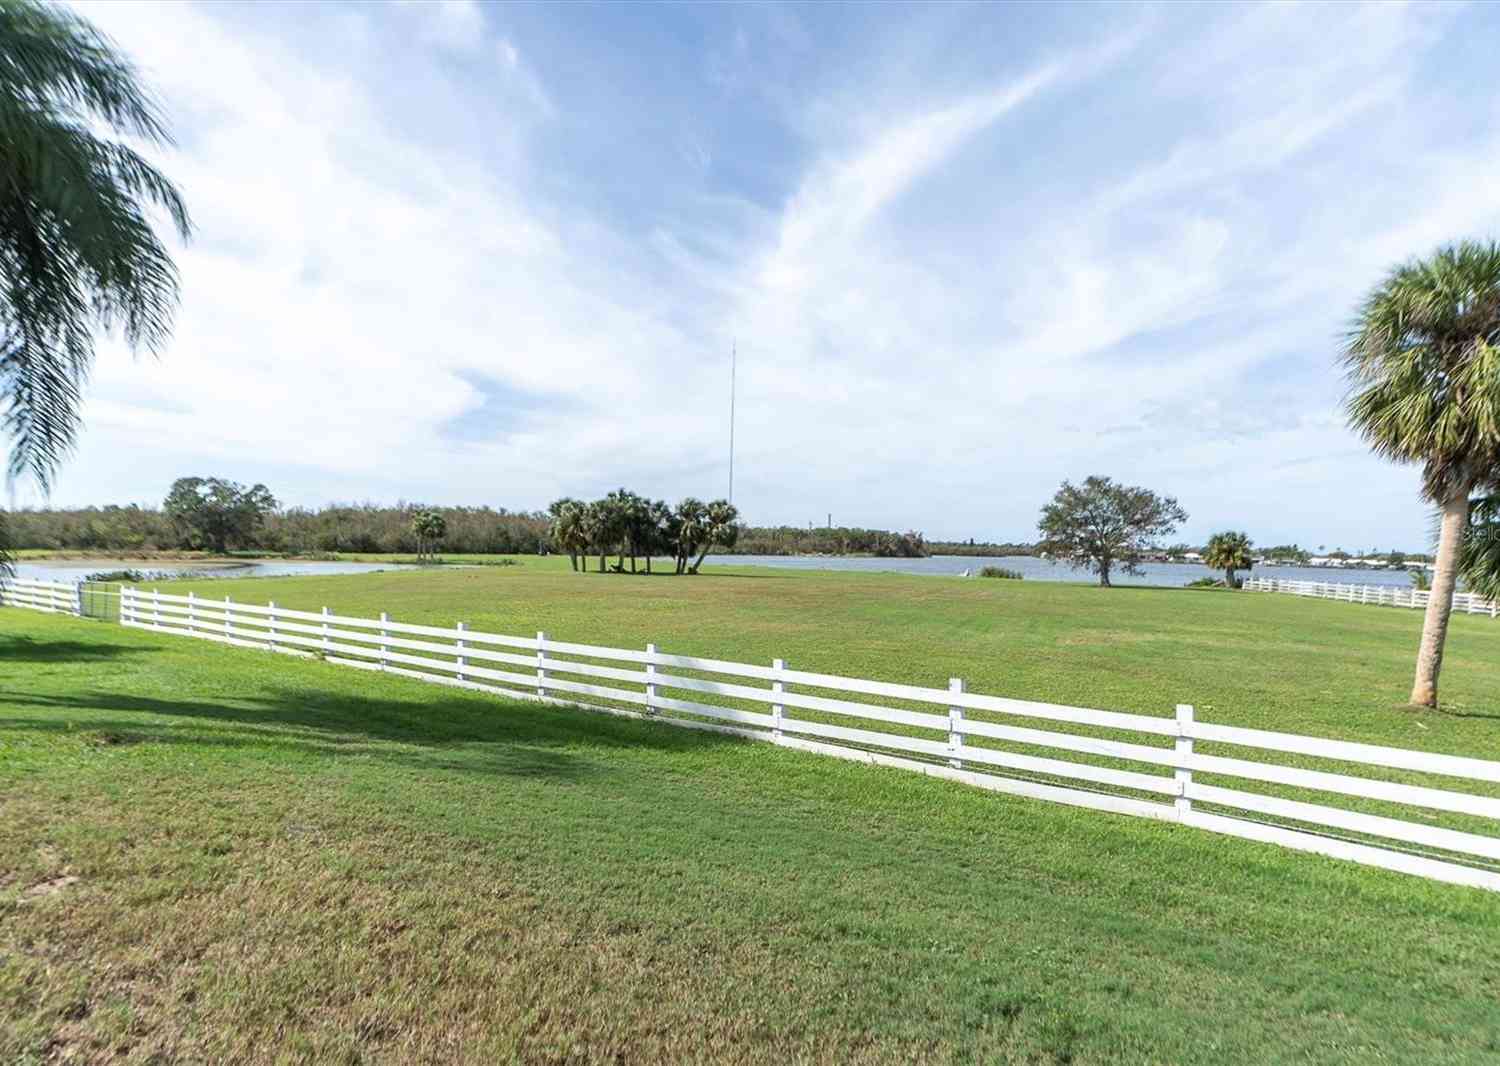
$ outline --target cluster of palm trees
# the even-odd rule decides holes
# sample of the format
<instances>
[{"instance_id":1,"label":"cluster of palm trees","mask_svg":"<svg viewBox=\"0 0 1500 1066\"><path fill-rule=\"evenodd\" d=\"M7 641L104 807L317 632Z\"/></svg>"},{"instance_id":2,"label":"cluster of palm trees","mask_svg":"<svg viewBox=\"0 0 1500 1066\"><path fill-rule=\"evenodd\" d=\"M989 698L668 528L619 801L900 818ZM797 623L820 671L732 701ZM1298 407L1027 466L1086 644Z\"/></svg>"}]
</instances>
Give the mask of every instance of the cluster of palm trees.
<instances>
[{"instance_id":1,"label":"cluster of palm trees","mask_svg":"<svg viewBox=\"0 0 1500 1066\"><path fill-rule=\"evenodd\" d=\"M645 559L645 572L651 573L653 557L672 557L676 574L696 573L710 548L733 548L740 533L738 510L725 499L705 503L689 496L674 508L662 500L650 500L621 487L598 500L587 502L567 497L556 500L547 509L552 518L551 535L557 550L568 553L573 569L587 571L589 556L597 556L599 573L605 572L608 555L616 555L615 572L624 572L627 558L630 572L637 572L637 560Z\"/></svg>"}]
</instances>

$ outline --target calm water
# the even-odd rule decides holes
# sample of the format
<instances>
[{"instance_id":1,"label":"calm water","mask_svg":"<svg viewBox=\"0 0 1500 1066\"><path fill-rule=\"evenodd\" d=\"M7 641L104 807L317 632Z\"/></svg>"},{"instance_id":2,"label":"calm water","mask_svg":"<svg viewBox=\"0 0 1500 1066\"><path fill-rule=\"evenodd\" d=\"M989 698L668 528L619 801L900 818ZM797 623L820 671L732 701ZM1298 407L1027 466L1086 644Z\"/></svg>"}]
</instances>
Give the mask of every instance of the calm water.
<instances>
[{"instance_id":1,"label":"calm water","mask_svg":"<svg viewBox=\"0 0 1500 1066\"><path fill-rule=\"evenodd\" d=\"M18 561L17 576L43 580L76 582L96 573L129 569L140 572L149 579L186 576L215 578L353 574L410 568L402 564L331 561L251 560L240 562L186 562L94 559L49 561L43 560Z\"/></svg>"},{"instance_id":2,"label":"calm water","mask_svg":"<svg viewBox=\"0 0 1500 1066\"><path fill-rule=\"evenodd\" d=\"M251 560L240 562L183 562L99 559L84 561L24 561L17 563L18 576L72 582L102 571L135 569L151 577L191 576L212 578L353 574L411 568L408 564L333 561ZM781 568L958 576L967 571L974 575L984 565L997 565L1020 571L1029 580L1093 583L1098 578L1081 569L1024 556L993 557L937 556L920 559L887 559L855 557L715 555L705 561L710 565L745 565ZM1257 566L1250 573L1257 577L1410 587L1410 580L1405 571L1273 566ZM1195 564L1147 563L1138 578L1115 572L1111 581L1121 585L1181 586L1203 577L1221 577L1223 573Z\"/></svg>"},{"instance_id":3,"label":"calm water","mask_svg":"<svg viewBox=\"0 0 1500 1066\"><path fill-rule=\"evenodd\" d=\"M939 556L920 559L852 558L813 556L778 557L774 556L718 555L709 557L707 563L726 565L750 565L787 568L945 575L975 574L985 565L998 565L1021 572L1027 580L1078 582L1097 582L1097 577L1083 569L1026 556L995 557ZM1410 587L1410 578L1405 571L1283 566L1257 566L1247 574L1260 578L1318 581ZM1197 564L1149 563L1142 565L1143 574L1135 577L1115 571L1111 576L1112 583L1119 585L1181 586L1203 577L1222 578L1222 573Z\"/></svg>"}]
</instances>

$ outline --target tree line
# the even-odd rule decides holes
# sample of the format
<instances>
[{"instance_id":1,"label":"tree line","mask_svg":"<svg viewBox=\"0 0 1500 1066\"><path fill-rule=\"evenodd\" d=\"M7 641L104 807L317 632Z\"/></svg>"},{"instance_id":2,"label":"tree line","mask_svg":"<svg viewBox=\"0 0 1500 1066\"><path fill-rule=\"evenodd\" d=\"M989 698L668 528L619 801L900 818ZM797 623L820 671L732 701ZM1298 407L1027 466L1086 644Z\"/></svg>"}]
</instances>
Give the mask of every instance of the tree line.
<instances>
[{"instance_id":1,"label":"tree line","mask_svg":"<svg viewBox=\"0 0 1500 1066\"><path fill-rule=\"evenodd\" d=\"M483 507L441 507L401 502L394 505L334 504L318 509L276 509L274 497L262 485L248 488L220 479L179 479L167 499L177 498L172 509L132 505L58 509L26 509L8 513L8 533L13 547L57 550L141 552L187 550L218 552L241 551L299 555L340 553L423 554L440 543L446 551L468 554L538 554L551 550L548 515ZM435 537L433 523L414 524L414 520L427 512L440 517L442 532ZM183 482L200 482L192 490L184 490Z\"/></svg>"},{"instance_id":2,"label":"tree line","mask_svg":"<svg viewBox=\"0 0 1500 1066\"><path fill-rule=\"evenodd\" d=\"M558 551L568 554L573 571L587 571L590 557L597 557L597 572L606 572L608 556L615 555L614 572L624 572L627 558L631 574L637 572L638 561L644 559L644 571L651 574L653 557L672 558L676 574L696 574L710 549L734 549L740 535L739 511L724 498L706 503L690 496L674 507L661 500L651 500L621 487L596 500L587 502L564 496L548 506L551 540Z\"/></svg>"}]
</instances>

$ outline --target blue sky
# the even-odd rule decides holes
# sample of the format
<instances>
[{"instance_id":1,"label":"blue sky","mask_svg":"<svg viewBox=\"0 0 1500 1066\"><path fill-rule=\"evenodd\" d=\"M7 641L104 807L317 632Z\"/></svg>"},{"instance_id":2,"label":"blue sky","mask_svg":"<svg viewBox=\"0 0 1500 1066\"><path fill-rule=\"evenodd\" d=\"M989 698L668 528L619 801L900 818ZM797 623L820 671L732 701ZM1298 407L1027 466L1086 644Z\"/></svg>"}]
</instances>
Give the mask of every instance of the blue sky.
<instances>
[{"instance_id":1,"label":"blue sky","mask_svg":"<svg viewBox=\"0 0 1500 1066\"><path fill-rule=\"evenodd\" d=\"M1451 239L1500 236L1500 108L1491 73L1500 9L1485 5L673 5L487 5L455 2L380 5L80 5L139 62L166 105L180 143L161 160L189 197L199 234L180 254L185 299L173 346L155 363L105 344L88 403L86 440L58 483L53 502L158 501L179 474L264 481L287 503L373 499L531 507L624 484L658 497L719 496L727 487L728 352L740 351L736 501L753 523L824 521L925 530L931 537L1026 538L1058 482L1101 473L1175 494L1191 515L1184 539L1238 526L1262 542L1420 548L1428 534L1415 473L1372 458L1340 417L1339 338L1359 297L1391 264Z\"/></svg>"}]
</instances>

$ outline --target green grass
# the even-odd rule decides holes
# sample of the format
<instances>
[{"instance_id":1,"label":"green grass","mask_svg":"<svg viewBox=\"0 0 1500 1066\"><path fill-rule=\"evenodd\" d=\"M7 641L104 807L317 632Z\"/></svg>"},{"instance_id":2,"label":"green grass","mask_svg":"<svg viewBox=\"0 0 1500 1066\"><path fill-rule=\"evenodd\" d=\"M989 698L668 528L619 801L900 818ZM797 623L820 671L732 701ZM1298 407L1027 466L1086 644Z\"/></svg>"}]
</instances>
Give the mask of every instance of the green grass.
<instances>
[{"instance_id":1,"label":"green grass","mask_svg":"<svg viewBox=\"0 0 1500 1066\"><path fill-rule=\"evenodd\" d=\"M664 651L764 663L783 657L794 668L945 687L949 677L964 677L972 691L1170 717L1176 703L1192 703L1206 720L1470 755L1500 752L1500 624L1487 618L1454 616L1443 673L1443 712L1406 709L1422 612L1311 600L1282 595L1119 587L1105 590L1076 584L781 570L768 567L712 568L697 576L572 574L565 558L518 557L518 567L398 571L346 576L174 581L158 588L313 610L326 605L341 613L444 625L464 620L471 628L527 636L544 629L555 639L639 648L653 641Z\"/></svg>"},{"instance_id":2,"label":"green grass","mask_svg":"<svg viewBox=\"0 0 1500 1066\"><path fill-rule=\"evenodd\" d=\"M4 610L0 623L0 1061L493 1062L1488 1062L1500 1057L1500 897L1185 829L986 793L952 784L644 722L493 699L322 664L82 621ZM514 568L214 583L218 595L495 629L755 660L934 684L961 674L979 691L1161 714L1185 700L1226 721L1496 757L1499 630L1486 620L1456 618L1445 679L1454 714L1400 710L1419 613L1264 596L752 571L683 578L576 577L542 563Z\"/></svg>"}]
</instances>

